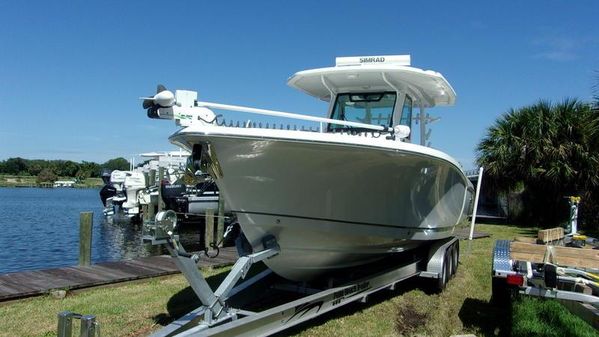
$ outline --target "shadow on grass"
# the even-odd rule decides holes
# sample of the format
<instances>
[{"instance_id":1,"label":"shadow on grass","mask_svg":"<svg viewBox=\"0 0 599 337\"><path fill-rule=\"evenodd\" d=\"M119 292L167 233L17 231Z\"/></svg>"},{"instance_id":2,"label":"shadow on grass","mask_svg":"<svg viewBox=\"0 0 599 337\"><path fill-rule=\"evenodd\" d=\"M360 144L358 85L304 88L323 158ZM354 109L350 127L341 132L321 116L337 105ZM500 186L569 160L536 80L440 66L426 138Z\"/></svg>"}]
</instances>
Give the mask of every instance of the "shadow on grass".
<instances>
[{"instance_id":1,"label":"shadow on grass","mask_svg":"<svg viewBox=\"0 0 599 337\"><path fill-rule=\"evenodd\" d=\"M193 310L201 306L202 304L190 285L172 296L167 303L167 312L158 314L153 317L155 323L160 325L165 326ZM206 280L212 289L215 290L219 286L229 273L228 269L217 274L207 277ZM266 266L261 262L252 266L252 267L246 276L246 280L266 269Z\"/></svg>"},{"instance_id":2,"label":"shadow on grass","mask_svg":"<svg viewBox=\"0 0 599 337\"><path fill-rule=\"evenodd\" d=\"M393 291L379 291L369 296L367 303L353 302L327 313L279 333L274 336L285 336L297 334L307 329L324 324L328 321L350 315L368 308L415 289L420 289L430 294L430 288L429 284L418 278L412 278L403 282ZM202 304L190 287L186 287L171 297L167 304L167 312L161 313L153 317L154 321L161 326L165 326L193 310L202 305ZM224 279L228 273L227 271L206 278L208 282L214 290ZM259 272L264 268L256 268L255 274Z\"/></svg>"},{"instance_id":3,"label":"shadow on grass","mask_svg":"<svg viewBox=\"0 0 599 337\"><path fill-rule=\"evenodd\" d=\"M478 299L466 298L458 314L463 326L469 329L476 329L480 331L483 336L511 336L512 312L511 305L507 304L503 305L497 305Z\"/></svg>"},{"instance_id":4,"label":"shadow on grass","mask_svg":"<svg viewBox=\"0 0 599 337\"><path fill-rule=\"evenodd\" d=\"M528 226L521 224L511 224L507 223L503 224L494 224L487 222L480 222L482 223L477 223L477 225L488 225L500 227L513 227L517 228L517 233L515 233L519 236L522 236L537 237L538 233L539 227L533 226ZM497 234L501 235L501 232Z\"/></svg>"},{"instance_id":5,"label":"shadow on grass","mask_svg":"<svg viewBox=\"0 0 599 337\"><path fill-rule=\"evenodd\" d=\"M193 310L202 305L202 303L196 295L192 288L188 286L172 296L167 303L167 312L156 315L153 318L156 323L160 325L165 326ZM228 273L228 270L206 278L207 281L214 290L224 279Z\"/></svg>"},{"instance_id":6,"label":"shadow on grass","mask_svg":"<svg viewBox=\"0 0 599 337\"><path fill-rule=\"evenodd\" d=\"M295 335L299 334L304 331L324 324L331 320L338 319L342 317L349 316L373 306L389 300L394 297L398 296L416 289L420 289L430 294L430 284L416 277L413 278L400 282L394 291L384 290L378 291L370 295L369 295L367 303L362 303L358 301L352 302L312 319L273 335L279 337ZM390 318L386 317L386 318L381 317L381 319L395 319L395 317Z\"/></svg>"}]
</instances>

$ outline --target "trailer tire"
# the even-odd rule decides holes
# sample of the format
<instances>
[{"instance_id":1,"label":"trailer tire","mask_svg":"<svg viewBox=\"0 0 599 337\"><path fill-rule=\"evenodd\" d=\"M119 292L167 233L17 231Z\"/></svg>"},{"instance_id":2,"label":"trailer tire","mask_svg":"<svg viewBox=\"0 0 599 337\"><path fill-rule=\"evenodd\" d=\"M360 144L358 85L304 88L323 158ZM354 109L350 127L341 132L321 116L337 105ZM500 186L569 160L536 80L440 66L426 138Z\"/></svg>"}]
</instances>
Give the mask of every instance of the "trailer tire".
<instances>
[{"instance_id":1,"label":"trailer tire","mask_svg":"<svg viewBox=\"0 0 599 337\"><path fill-rule=\"evenodd\" d=\"M452 275L453 277L456 273L458 268L459 262L459 241L456 241L452 249L452 254L453 266Z\"/></svg>"},{"instance_id":2,"label":"trailer tire","mask_svg":"<svg viewBox=\"0 0 599 337\"><path fill-rule=\"evenodd\" d=\"M451 277L452 268L451 263L452 262L450 252L446 252L444 259L444 266L445 272L444 270L445 277L444 284L443 288L445 288L448 282Z\"/></svg>"},{"instance_id":3,"label":"trailer tire","mask_svg":"<svg viewBox=\"0 0 599 337\"><path fill-rule=\"evenodd\" d=\"M454 245L451 245L447 251L448 265L447 280L448 278L448 280L452 278L455 272L454 258L453 257L455 253L454 250Z\"/></svg>"},{"instance_id":4,"label":"trailer tire","mask_svg":"<svg viewBox=\"0 0 599 337\"><path fill-rule=\"evenodd\" d=\"M449 271L450 273L449 267L450 261L448 252L450 251L448 250L444 253L443 264L441 268L441 273L436 281L437 281L435 287L435 291L439 293L443 291L445 289L447 282L449 278Z\"/></svg>"},{"instance_id":5,"label":"trailer tire","mask_svg":"<svg viewBox=\"0 0 599 337\"><path fill-rule=\"evenodd\" d=\"M496 305L506 305L510 301L512 296L512 292L507 285L504 279L492 277L492 294L490 302Z\"/></svg>"}]
</instances>

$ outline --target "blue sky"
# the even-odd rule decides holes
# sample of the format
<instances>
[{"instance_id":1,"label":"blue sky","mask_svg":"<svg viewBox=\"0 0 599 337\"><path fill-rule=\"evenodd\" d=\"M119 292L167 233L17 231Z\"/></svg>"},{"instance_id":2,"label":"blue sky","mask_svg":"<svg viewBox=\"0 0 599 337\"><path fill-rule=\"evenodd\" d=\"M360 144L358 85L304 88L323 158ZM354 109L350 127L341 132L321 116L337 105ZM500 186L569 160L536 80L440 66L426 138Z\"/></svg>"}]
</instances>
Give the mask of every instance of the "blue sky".
<instances>
[{"instance_id":1,"label":"blue sky","mask_svg":"<svg viewBox=\"0 0 599 337\"><path fill-rule=\"evenodd\" d=\"M458 94L456 107L429 109L431 115L443 118L432 126L432 146L450 154L468 168L473 166L475 146L493 121L510 108L534 103L541 98L558 101L566 97L592 98L594 85L599 84L599 1L522 1L516 2L442 1L414 2L384 1L347 1L343 2L307 1L172 2L140 1L64 2L4 1L0 3L0 160L12 157L98 161L150 151L173 149L166 138L176 130L174 122L148 119L137 97L154 93L157 82L171 88L198 90L201 100L282 110L324 116L326 104L288 87L285 82L295 71L334 65L334 56L412 54L412 66L442 72Z\"/></svg>"}]
</instances>

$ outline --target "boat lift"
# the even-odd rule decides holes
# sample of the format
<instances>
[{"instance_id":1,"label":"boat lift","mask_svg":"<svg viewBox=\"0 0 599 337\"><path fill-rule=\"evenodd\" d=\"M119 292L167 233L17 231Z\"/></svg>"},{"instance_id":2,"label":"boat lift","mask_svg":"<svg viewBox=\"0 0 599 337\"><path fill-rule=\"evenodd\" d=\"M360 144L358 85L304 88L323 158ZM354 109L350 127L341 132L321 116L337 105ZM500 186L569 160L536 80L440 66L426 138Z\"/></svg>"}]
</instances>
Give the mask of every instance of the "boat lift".
<instances>
[{"instance_id":1,"label":"boat lift","mask_svg":"<svg viewBox=\"0 0 599 337\"><path fill-rule=\"evenodd\" d=\"M263 250L239 258L218 288L213 291L196 265L200 256L185 252L174 233L176 226L176 214L171 211L164 211L157 214L155 222L145 224L144 242L165 245L177 265L202 303L199 307L151 335L152 337L183 336L266 336L289 328L352 302L357 301L366 302L369 295L383 289L394 290L397 283L415 276L432 279L436 290L441 291L457 270L459 255L459 240L453 237L435 242L395 264L345 280L330 278L325 285L318 287L304 283L293 283L279 279L268 268L235 286L240 279L245 279L252 265L277 255L280 249L274 237L269 235L263 239ZM259 301L256 294L264 294L270 290L295 293L296 298L278 305L258 311L253 311L232 307L234 303L246 304ZM256 287L267 287L257 292Z\"/></svg>"}]
</instances>

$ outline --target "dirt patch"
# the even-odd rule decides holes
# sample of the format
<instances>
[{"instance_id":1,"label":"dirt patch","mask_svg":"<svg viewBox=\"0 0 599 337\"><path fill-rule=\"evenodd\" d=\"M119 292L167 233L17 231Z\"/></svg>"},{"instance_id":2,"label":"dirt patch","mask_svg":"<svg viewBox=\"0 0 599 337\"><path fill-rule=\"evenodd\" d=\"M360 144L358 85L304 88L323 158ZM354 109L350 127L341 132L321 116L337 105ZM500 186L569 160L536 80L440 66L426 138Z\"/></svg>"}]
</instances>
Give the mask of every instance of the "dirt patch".
<instances>
[{"instance_id":1,"label":"dirt patch","mask_svg":"<svg viewBox=\"0 0 599 337\"><path fill-rule=\"evenodd\" d=\"M397 305L397 314L395 320L395 329L397 333L401 336L408 336L413 334L420 327L424 326L426 322L428 315L425 313L421 313L417 311L413 304L407 303L406 305Z\"/></svg>"}]
</instances>

